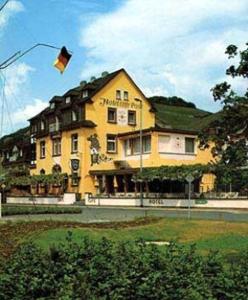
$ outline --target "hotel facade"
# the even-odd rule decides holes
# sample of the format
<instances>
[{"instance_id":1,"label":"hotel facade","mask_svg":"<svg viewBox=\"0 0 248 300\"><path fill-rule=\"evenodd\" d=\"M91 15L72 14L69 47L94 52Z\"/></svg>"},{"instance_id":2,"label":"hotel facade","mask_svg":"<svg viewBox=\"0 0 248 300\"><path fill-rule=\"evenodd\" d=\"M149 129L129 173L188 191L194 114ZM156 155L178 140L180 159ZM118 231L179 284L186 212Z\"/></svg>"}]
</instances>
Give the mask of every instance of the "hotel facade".
<instances>
[{"instance_id":1,"label":"hotel facade","mask_svg":"<svg viewBox=\"0 0 248 300\"><path fill-rule=\"evenodd\" d=\"M30 120L31 147L37 150L31 163L31 175L46 174L61 172L67 174L67 192L78 193L83 197L88 193L95 195L103 194L103 195L135 193L139 190L139 183L134 178L139 171L141 159L143 168L180 165L207 164L212 160L211 149L199 150L197 137L200 127L212 114L192 107L183 107L165 104L161 102L147 99L143 93L124 69L111 73L104 72L100 78L91 78L90 82L81 82L79 86L68 91L62 96L56 96L51 99L47 108ZM214 185L214 175L205 173L201 178L196 180L194 188L196 192L205 192L211 190ZM166 183L160 182L159 187L159 192L183 192L184 185L176 182ZM149 189L149 192L158 192L158 182L149 182L144 188ZM142 133L142 155L140 155L140 139Z\"/></svg>"}]
</instances>

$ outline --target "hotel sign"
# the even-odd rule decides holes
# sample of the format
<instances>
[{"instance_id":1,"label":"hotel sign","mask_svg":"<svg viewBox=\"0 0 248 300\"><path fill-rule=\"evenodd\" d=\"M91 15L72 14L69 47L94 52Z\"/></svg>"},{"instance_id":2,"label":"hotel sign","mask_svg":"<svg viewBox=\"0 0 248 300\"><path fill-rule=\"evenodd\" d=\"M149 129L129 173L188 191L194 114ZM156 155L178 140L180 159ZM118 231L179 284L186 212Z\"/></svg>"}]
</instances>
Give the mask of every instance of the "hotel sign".
<instances>
[{"instance_id":1,"label":"hotel sign","mask_svg":"<svg viewBox=\"0 0 248 300\"><path fill-rule=\"evenodd\" d=\"M105 98L101 98L100 100L100 104L103 106L108 105L106 106L111 106L123 108L130 109L140 109L140 104L133 102L129 102L125 100L113 100Z\"/></svg>"}]
</instances>

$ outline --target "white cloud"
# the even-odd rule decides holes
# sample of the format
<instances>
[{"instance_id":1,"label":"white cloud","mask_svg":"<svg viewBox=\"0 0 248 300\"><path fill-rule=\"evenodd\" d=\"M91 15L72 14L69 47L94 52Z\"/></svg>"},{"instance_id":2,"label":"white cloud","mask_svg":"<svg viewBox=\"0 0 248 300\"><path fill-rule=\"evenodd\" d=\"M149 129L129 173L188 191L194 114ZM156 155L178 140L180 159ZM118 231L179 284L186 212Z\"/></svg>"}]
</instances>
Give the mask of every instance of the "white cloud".
<instances>
[{"instance_id":1,"label":"white cloud","mask_svg":"<svg viewBox=\"0 0 248 300\"><path fill-rule=\"evenodd\" d=\"M96 75L105 70L111 71L122 67L126 68L129 73L143 90L148 93L157 92L184 97L190 101L194 101L200 106L210 109L214 108L209 90L225 72L228 62L224 54L226 46L232 42L243 46L247 40L247 29L248 2L244 0L235 1L231 0L222 1L213 0L127 0L118 10L98 17L90 24L81 30L80 45L87 48L87 61L81 75L83 79L92 75Z\"/></svg>"},{"instance_id":2,"label":"white cloud","mask_svg":"<svg viewBox=\"0 0 248 300\"><path fill-rule=\"evenodd\" d=\"M19 96L21 93L25 91L26 85L29 79L29 74L35 69L25 63L20 63L9 67L5 72L1 73L3 74L3 81L5 81L5 93L8 98Z\"/></svg>"},{"instance_id":3,"label":"white cloud","mask_svg":"<svg viewBox=\"0 0 248 300\"><path fill-rule=\"evenodd\" d=\"M0 29L3 29L7 24L10 18L15 14L24 10L24 8L21 2L13 0L11 1L9 1L5 7L3 9L0 14Z\"/></svg>"},{"instance_id":4,"label":"white cloud","mask_svg":"<svg viewBox=\"0 0 248 300\"><path fill-rule=\"evenodd\" d=\"M13 122L15 124L17 124L27 122L27 120L34 116L40 112L47 107L47 102L45 102L42 100L38 99L34 99L33 103L28 104L23 107L23 108L18 110L12 114Z\"/></svg>"}]
</instances>

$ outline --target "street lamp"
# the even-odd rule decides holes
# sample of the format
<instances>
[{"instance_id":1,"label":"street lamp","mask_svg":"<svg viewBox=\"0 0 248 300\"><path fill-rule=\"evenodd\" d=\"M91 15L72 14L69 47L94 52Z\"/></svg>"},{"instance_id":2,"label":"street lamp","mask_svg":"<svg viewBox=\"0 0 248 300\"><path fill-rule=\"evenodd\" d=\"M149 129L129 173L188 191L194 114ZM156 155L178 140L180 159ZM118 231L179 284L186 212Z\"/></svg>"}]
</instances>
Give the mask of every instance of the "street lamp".
<instances>
[{"instance_id":1,"label":"street lamp","mask_svg":"<svg viewBox=\"0 0 248 300\"><path fill-rule=\"evenodd\" d=\"M140 141L140 174L142 174L143 164L143 159L142 155L143 149L142 130L142 125L143 127L142 120L142 111L143 109L142 100L135 98L134 100L140 103L140 135L139 133ZM142 178L140 181L140 206L143 207L143 193Z\"/></svg>"}]
</instances>

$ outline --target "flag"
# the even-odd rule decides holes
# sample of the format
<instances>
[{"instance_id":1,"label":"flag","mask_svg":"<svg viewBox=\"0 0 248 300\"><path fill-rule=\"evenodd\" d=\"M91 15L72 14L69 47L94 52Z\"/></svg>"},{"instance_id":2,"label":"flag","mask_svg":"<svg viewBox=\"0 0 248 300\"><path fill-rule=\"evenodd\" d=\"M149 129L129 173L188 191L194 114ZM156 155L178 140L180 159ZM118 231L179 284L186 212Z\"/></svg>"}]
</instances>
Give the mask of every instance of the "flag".
<instances>
[{"instance_id":1,"label":"flag","mask_svg":"<svg viewBox=\"0 0 248 300\"><path fill-rule=\"evenodd\" d=\"M65 46L64 45L61 49L60 53L54 63L54 67L56 67L61 73L61 75L64 71L72 55L68 53L68 52Z\"/></svg>"}]
</instances>

